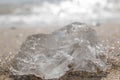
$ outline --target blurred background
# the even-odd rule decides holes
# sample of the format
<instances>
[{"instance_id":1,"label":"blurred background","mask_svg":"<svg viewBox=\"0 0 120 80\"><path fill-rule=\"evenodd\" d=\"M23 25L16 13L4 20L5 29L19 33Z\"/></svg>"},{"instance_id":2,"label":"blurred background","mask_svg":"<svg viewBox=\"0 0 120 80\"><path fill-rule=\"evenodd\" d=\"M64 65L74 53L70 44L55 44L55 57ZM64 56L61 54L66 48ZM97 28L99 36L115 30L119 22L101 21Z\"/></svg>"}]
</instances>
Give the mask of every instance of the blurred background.
<instances>
[{"instance_id":1,"label":"blurred background","mask_svg":"<svg viewBox=\"0 0 120 80\"><path fill-rule=\"evenodd\" d=\"M69 23L78 21L80 22L84 22L89 24L94 25L102 23L110 22L119 23L120 19L120 0L0 0L0 27L41 27L56 26L60 26L58 27L65 25Z\"/></svg>"}]
</instances>

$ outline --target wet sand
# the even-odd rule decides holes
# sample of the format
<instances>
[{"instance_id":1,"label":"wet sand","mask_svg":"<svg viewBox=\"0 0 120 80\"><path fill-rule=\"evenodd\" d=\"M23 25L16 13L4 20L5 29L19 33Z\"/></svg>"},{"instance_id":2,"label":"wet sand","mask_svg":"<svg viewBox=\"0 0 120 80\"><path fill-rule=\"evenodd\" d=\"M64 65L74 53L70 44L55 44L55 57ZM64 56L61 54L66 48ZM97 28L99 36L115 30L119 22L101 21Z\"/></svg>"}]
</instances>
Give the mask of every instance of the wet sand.
<instances>
[{"instance_id":1,"label":"wet sand","mask_svg":"<svg viewBox=\"0 0 120 80\"><path fill-rule=\"evenodd\" d=\"M108 56L109 57L108 59L111 64L112 63L114 65L113 69L110 70L109 73L106 78L101 79L104 80L120 80L120 25L118 24L108 24L104 25L98 28L96 28L97 34L98 32L99 37L103 44L106 48ZM109 59L110 58L112 58L112 57L116 58L111 60L112 59ZM116 67L117 66L119 67Z\"/></svg>"},{"instance_id":2,"label":"wet sand","mask_svg":"<svg viewBox=\"0 0 120 80\"><path fill-rule=\"evenodd\" d=\"M32 34L44 33L48 33L51 32L57 28L52 29L46 28L0 28L0 60L5 60L5 57L6 59L8 55L13 55L17 54L18 50L19 52L20 45L21 45L24 40L25 42L26 37ZM110 55L112 55L112 53L117 54L115 53L120 54L120 24L106 24L104 25L103 25L100 27L95 28L95 30L96 30L99 37L104 46L108 49L108 53L110 50ZM105 80L120 80L120 68L118 69L112 69L106 78L102 79ZM9 80L9 78L5 78L8 76L1 75L0 78L0 80ZM9 64L9 61L8 62Z\"/></svg>"}]
</instances>

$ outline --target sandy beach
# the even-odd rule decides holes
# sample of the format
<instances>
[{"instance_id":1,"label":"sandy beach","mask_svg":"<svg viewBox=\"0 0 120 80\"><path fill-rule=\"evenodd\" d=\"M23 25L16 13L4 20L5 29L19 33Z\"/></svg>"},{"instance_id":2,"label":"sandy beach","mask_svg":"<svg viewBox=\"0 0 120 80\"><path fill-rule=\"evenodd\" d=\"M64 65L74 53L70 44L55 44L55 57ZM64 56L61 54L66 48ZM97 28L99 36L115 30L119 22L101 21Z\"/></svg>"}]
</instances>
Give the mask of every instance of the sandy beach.
<instances>
[{"instance_id":1,"label":"sandy beach","mask_svg":"<svg viewBox=\"0 0 120 80\"><path fill-rule=\"evenodd\" d=\"M13 55L17 54L17 53L19 50L20 46L22 43L23 42L24 42L27 37L28 36L34 34L43 33L47 33L51 32L57 28L52 29L44 28L39 28L35 27L37 28L0 28L0 60L4 60L6 59L8 55ZM95 30L96 30L99 37L104 46L109 50L107 51L113 51L113 53L118 53L119 55L120 51L120 24L106 24L99 27L96 27ZM119 69L115 69L111 70L107 77L101 80L120 80L120 67ZM6 78L8 77L4 75L0 75L0 80L11 80L8 78Z\"/></svg>"}]
</instances>

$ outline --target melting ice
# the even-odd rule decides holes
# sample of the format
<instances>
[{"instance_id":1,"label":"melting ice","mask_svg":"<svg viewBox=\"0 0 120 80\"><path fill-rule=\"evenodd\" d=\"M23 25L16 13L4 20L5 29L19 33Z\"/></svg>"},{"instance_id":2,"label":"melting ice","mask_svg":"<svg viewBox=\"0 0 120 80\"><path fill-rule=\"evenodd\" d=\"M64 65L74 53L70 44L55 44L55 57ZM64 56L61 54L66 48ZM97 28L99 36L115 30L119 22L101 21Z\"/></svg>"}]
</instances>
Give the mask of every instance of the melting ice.
<instances>
[{"instance_id":1,"label":"melting ice","mask_svg":"<svg viewBox=\"0 0 120 80\"><path fill-rule=\"evenodd\" d=\"M104 48L98 39L96 33L92 28L85 24L81 23L75 22L60 29L50 34L38 34L29 36L26 41L22 44L20 51L16 56L14 59L11 70L14 75L26 75L33 74L42 78L49 79L58 78L62 76L68 71L70 70L69 65L72 64L71 68L72 66L73 71L80 71L93 72L97 72L97 70L101 71L105 71L106 69L106 55L104 49Z\"/></svg>"}]
</instances>

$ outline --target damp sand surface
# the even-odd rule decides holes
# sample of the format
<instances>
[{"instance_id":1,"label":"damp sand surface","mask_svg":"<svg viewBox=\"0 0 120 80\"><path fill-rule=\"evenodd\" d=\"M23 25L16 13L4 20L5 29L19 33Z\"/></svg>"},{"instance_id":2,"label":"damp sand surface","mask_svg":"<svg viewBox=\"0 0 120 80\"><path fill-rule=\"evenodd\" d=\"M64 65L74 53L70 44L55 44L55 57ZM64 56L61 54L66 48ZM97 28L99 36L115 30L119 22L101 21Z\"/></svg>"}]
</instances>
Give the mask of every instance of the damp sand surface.
<instances>
[{"instance_id":1,"label":"damp sand surface","mask_svg":"<svg viewBox=\"0 0 120 80\"><path fill-rule=\"evenodd\" d=\"M22 43L23 42L24 42L27 37L28 36L33 34L44 33L49 33L53 31L58 28L53 27L55 28L38 28L40 27L32 28L17 28L13 27L11 28L0 28L0 59L3 60L4 60L6 56L7 58L7 56L12 54L13 55L17 54ZM101 41L106 48L107 50L108 48L111 54L111 50L114 54L120 53L120 24L116 24L110 23L109 24L105 24L100 26L100 27L95 28L95 30L96 30L99 37ZM120 80L120 68L116 68L118 69L112 69L110 70L108 75L106 75L108 76L102 79L103 80ZM9 76L8 75L10 74L0 74L0 80L10 80ZM4 67L5 69L7 65L5 65ZM0 71L2 71L1 69Z\"/></svg>"}]
</instances>

